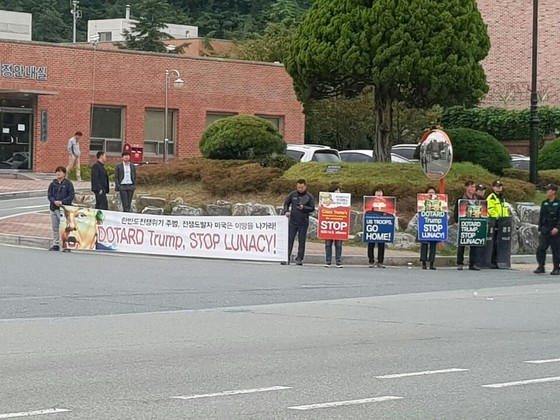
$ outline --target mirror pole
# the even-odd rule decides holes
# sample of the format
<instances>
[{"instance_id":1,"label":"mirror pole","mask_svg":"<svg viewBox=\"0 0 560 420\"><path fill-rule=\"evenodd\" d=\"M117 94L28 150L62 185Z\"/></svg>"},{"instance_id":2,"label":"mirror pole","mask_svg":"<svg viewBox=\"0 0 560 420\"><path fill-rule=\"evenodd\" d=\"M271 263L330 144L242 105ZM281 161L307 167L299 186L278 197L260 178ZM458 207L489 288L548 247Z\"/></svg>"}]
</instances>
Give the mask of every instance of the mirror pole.
<instances>
[{"instance_id":1,"label":"mirror pole","mask_svg":"<svg viewBox=\"0 0 560 420\"><path fill-rule=\"evenodd\" d=\"M440 184L439 193L441 194L445 194L445 179L444 177L440 179Z\"/></svg>"}]
</instances>

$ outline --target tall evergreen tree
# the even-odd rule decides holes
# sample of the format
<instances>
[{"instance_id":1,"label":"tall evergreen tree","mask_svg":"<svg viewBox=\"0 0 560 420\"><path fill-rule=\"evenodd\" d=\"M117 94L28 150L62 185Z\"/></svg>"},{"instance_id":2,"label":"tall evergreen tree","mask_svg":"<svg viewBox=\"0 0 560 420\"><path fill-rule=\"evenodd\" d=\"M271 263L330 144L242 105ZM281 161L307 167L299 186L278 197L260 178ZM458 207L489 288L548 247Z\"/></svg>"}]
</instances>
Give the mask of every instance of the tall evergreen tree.
<instances>
[{"instance_id":1,"label":"tall evergreen tree","mask_svg":"<svg viewBox=\"0 0 560 420\"><path fill-rule=\"evenodd\" d=\"M125 41L118 46L121 48L134 50L158 52L166 52L164 40L173 38L165 32L167 25L172 18L172 12L169 4L167 0L140 0L135 7L135 18L137 22L133 24L130 31L124 30Z\"/></svg>"},{"instance_id":2,"label":"tall evergreen tree","mask_svg":"<svg viewBox=\"0 0 560 420\"><path fill-rule=\"evenodd\" d=\"M298 96L304 103L312 99L335 97L356 97L368 87L372 87L375 101L376 123L374 154L377 160L389 162L393 116L393 103L398 100L411 107L427 107L438 104L444 106L456 104L474 105L487 91L486 77L480 62L486 57L490 46L488 34L475 0L316 0L300 25L286 62L287 71L292 75Z\"/></svg>"}]
</instances>

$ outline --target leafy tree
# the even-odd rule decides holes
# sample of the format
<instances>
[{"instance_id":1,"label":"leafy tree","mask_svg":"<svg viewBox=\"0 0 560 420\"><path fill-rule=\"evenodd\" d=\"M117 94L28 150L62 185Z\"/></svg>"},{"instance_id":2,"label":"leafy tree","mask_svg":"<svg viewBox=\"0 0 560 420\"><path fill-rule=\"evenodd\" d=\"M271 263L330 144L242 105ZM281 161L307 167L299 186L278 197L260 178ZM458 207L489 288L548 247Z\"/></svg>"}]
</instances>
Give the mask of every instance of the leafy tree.
<instances>
[{"instance_id":1,"label":"leafy tree","mask_svg":"<svg viewBox=\"0 0 560 420\"><path fill-rule=\"evenodd\" d=\"M556 169L560 169L560 139L556 139L543 147L539 152L538 169L541 170Z\"/></svg>"},{"instance_id":2,"label":"leafy tree","mask_svg":"<svg viewBox=\"0 0 560 420\"><path fill-rule=\"evenodd\" d=\"M399 101L410 107L429 107L436 104L447 106L456 104L473 105L489 90L480 61L486 57L490 44L486 28L476 4L476 0L315 0L299 27L286 62L287 71L292 75L299 98L305 103L310 100L343 96L351 98L363 92L366 87L373 87L376 116L374 155L379 161L389 161L393 118L393 102Z\"/></svg>"},{"instance_id":3,"label":"leafy tree","mask_svg":"<svg viewBox=\"0 0 560 420\"><path fill-rule=\"evenodd\" d=\"M119 48L134 50L158 52L166 52L164 40L173 38L170 35L163 31L167 28L166 21L168 24L172 13L169 3L165 0L141 0L136 4L137 22L133 24L132 31L124 30L125 39L124 43L119 44Z\"/></svg>"},{"instance_id":4,"label":"leafy tree","mask_svg":"<svg viewBox=\"0 0 560 420\"><path fill-rule=\"evenodd\" d=\"M289 52L289 46L295 34L295 28L279 23L270 23L267 27L264 33L244 42L239 45L239 58L246 60L273 62L284 62Z\"/></svg>"}]
</instances>

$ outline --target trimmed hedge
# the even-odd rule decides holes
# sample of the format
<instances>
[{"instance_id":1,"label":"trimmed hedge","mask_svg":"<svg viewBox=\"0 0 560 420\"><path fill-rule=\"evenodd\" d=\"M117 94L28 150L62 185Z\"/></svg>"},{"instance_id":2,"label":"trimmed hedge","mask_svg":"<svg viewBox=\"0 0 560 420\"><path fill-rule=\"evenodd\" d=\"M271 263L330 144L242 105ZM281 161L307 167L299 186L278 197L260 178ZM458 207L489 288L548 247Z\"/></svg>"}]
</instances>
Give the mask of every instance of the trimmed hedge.
<instances>
[{"instance_id":1,"label":"trimmed hedge","mask_svg":"<svg viewBox=\"0 0 560 420\"><path fill-rule=\"evenodd\" d=\"M457 129L445 130L451 139L453 146L453 162L471 162L479 165L496 174L503 174L503 170L511 167L511 158L509 153L506 148L493 137L486 133L479 131L466 128L459 128Z\"/></svg>"},{"instance_id":2,"label":"trimmed hedge","mask_svg":"<svg viewBox=\"0 0 560 420\"><path fill-rule=\"evenodd\" d=\"M546 145L540 150L539 155L538 166L539 170L560 169L560 139L557 139L552 142Z\"/></svg>"},{"instance_id":3,"label":"trimmed hedge","mask_svg":"<svg viewBox=\"0 0 560 420\"><path fill-rule=\"evenodd\" d=\"M91 165L84 164L80 166L81 173L81 177L83 181L91 181ZM114 181L115 166L109 165L105 165L105 168L108 174L110 181ZM68 178L72 180L76 180L76 176L75 169L71 169L68 173Z\"/></svg>"},{"instance_id":4,"label":"trimmed hedge","mask_svg":"<svg viewBox=\"0 0 560 420\"><path fill-rule=\"evenodd\" d=\"M281 134L273 124L261 118L250 115L237 115L215 121L205 131L200 141L200 150L203 156L212 159L249 159L262 158L267 156L285 154L286 145Z\"/></svg>"},{"instance_id":5,"label":"trimmed hedge","mask_svg":"<svg viewBox=\"0 0 560 420\"><path fill-rule=\"evenodd\" d=\"M410 197L416 197L417 193L425 191L428 186L434 186L439 189L438 182L429 180L424 174L419 165L407 164L378 163L370 164L341 162L341 171L337 174L326 174L326 167L332 164L320 163L301 163L292 167L279 179L273 180L270 184L270 191L282 194L294 189L297 179L302 178L306 179L310 193L317 195L319 191L325 191L333 181L340 184L342 191L354 194L354 205L359 205L363 195L373 195L376 188L382 188L385 194L395 196L400 200ZM446 178L446 192L452 202L463 194L465 180L472 179L478 183L482 183L489 186L497 177L480 166L468 163L453 164L450 172ZM506 196L509 201L526 201L533 197L536 189L531 183L509 178L502 178L505 188Z\"/></svg>"},{"instance_id":6,"label":"trimmed hedge","mask_svg":"<svg viewBox=\"0 0 560 420\"><path fill-rule=\"evenodd\" d=\"M488 133L500 141L509 140L528 140L530 133L530 110L512 110L492 107L486 108L466 108L457 106L445 109L441 117L441 124L445 129L468 128ZM552 107L539 107L539 132L541 138L555 132L556 129L560 129L560 108Z\"/></svg>"}]
</instances>

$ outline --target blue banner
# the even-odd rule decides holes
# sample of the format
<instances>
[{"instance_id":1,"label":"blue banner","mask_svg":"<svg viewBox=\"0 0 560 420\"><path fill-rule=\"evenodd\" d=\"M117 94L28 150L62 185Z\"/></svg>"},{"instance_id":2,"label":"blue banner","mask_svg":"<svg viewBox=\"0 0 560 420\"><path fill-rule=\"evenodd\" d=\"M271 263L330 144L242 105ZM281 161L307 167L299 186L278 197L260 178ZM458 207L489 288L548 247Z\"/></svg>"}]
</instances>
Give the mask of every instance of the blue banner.
<instances>
[{"instance_id":1,"label":"blue banner","mask_svg":"<svg viewBox=\"0 0 560 420\"><path fill-rule=\"evenodd\" d=\"M448 240L448 222L447 211L422 211L418 213L418 238L420 242L424 242L435 241L439 242Z\"/></svg>"},{"instance_id":2,"label":"blue banner","mask_svg":"<svg viewBox=\"0 0 560 420\"><path fill-rule=\"evenodd\" d=\"M365 213L364 218L364 223L363 242L386 243L390 243L394 241L395 231L395 216L389 214L372 212L370 213Z\"/></svg>"}]
</instances>

